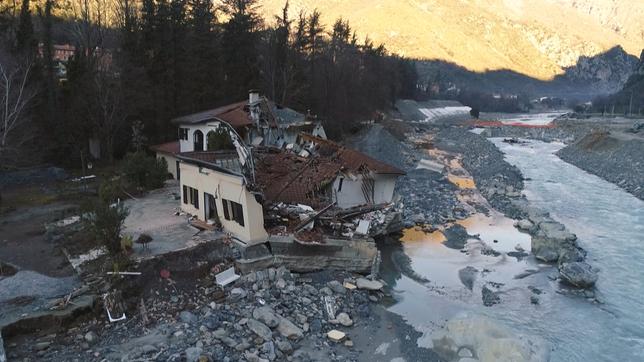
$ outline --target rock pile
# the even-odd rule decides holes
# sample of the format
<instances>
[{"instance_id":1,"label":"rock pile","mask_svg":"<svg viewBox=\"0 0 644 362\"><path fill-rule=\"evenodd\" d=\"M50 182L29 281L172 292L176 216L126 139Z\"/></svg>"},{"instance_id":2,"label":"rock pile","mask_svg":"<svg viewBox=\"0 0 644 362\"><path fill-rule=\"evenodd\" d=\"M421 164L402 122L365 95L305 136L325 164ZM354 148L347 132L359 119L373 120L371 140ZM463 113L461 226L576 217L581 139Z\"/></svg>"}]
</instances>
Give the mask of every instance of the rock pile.
<instances>
[{"instance_id":1,"label":"rock pile","mask_svg":"<svg viewBox=\"0 0 644 362\"><path fill-rule=\"evenodd\" d=\"M330 360L354 360L359 352L351 350L351 327L365 322L371 313L371 303L378 300L383 282L353 277L346 273L334 273L324 272L302 275L293 274L284 268L271 268L244 275L225 291L224 296L203 280L197 281L198 286L176 294L170 288L163 290L171 295L166 297L159 291L145 300L147 318L152 324L145 325L141 315L129 310L127 322L110 324L101 319L68 329L66 333L44 340L38 337L20 347L15 346L10 352L14 358L31 355L45 361L73 360L83 356L82 360L130 360L141 359L173 361L257 361L310 360L310 350L328 351ZM334 329L344 335L336 341L338 333L327 334Z\"/></svg>"},{"instance_id":2,"label":"rock pile","mask_svg":"<svg viewBox=\"0 0 644 362\"><path fill-rule=\"evenodd\" d=\"M531 234L532 238L531 249L536 258L545 262L558 264L561 279L568 284L581 288L593 287L598 278L597 272L588 264L584 262L586 253L577 243L577 238L575 234L567 230L564 225L552 219L548 213L529 207L526 203L516 202L517 207L523 210L527 217L516 222L516 227Z\"/></svg>"}]
</instances>

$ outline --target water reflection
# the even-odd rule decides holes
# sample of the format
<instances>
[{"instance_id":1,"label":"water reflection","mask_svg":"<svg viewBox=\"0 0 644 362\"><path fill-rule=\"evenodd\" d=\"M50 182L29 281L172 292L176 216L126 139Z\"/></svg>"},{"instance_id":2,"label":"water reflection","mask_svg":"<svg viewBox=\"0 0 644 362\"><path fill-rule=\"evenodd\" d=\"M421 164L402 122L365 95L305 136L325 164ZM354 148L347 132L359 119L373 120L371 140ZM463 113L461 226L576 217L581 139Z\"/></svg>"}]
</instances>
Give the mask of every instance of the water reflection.
<instances>
[{"instance_id":1,"label":"water reflection","mask_svg":"<svg viewBox=\"0 0 644 362\"><path fill-rule=\"evenodd\" d=\"M402 315L412 326L425 333L419 344L430 346L429 334L460 311L472 311L498 320L525 333L540 335L554 347L552 361L638 361L644 356L644 249L641 244L644 233L644 202L605 181L560 160L554 153L562 145L533 142L526 145L510 145L495 139L496 144L506 153L507 160L518 167L529 180L525 184L525 194L532 204L549 212L578 236L581 244L588 252L591 263L601 269L597 292L605 299L606 305L592 304L582 296L569 296L559 282L548 277L557 271L551 266L539 263L530 257L519 260L506 254L519 247L529 251L529 236L512 228L513 221L498 215L477 215L458 222L472 235L478 235L478 239L469 239L463 251L446 248L441 233L423 233L421 229L410 229L404 233L402 243L395 240L380 244L383 255L383 277L393 288L394 303L389 310ZM501 303L490 307L484 307L481 300L482 286L497 285ZM471 292L459 278L458 271L468 266L477 269ZM502 253L498 256L485 254L488 246Z\"/></svg>"}]
</instances>

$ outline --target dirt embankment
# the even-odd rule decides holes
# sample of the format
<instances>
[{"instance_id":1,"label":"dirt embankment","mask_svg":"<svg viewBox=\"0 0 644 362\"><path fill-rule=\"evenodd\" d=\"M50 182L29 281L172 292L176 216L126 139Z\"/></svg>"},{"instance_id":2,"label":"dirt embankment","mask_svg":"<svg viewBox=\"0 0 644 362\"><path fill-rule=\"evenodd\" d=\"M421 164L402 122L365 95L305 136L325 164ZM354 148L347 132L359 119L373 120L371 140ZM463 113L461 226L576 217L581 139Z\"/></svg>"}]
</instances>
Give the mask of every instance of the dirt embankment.
<instances>
[{"instance_id":1,"label":"dirt embankment","mask_svg":"<svg viewBox=\"0 0 644 362\"><path fill-rule=\"evenodd\" d=\"M575 143L560 150L557 154L563 160L619 186L640 199L644 199L644 138L624 133L592 132Z\"/></svg>"}]
</instances>

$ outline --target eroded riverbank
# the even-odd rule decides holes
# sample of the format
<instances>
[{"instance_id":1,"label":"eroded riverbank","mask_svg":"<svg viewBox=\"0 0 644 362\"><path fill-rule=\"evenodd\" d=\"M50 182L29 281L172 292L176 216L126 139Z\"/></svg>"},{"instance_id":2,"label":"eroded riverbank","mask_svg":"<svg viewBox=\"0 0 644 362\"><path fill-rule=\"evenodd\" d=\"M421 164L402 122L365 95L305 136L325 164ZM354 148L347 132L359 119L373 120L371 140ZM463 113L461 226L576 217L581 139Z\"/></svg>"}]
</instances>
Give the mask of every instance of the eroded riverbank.
<instances>
[{"instance_id":1,"label":"eroded riverbank","mask_svg":"<svg viewBox=\"0 0 644 362\"><path fill-rule=\"evenodd\" d=\"M420 226L405 233L400 243L396 238L382 241L384 279L391 285L394 301L389 310L399 314L424 335L417 342L423 346L434 347L433 335L446 325L445 321L466 312L476 316L485 316L511 327L518 333L546 341L553 360L583 361L588 360L636 360L643 350L641 302L637 300L641 277L634 283L631 275L644 269L628 252L633 253L642 231L641 201L616 186L562 161L553 153L564 145L541 143L504 143L501 138L493 143L477 135L469 136L464 129L437 129L422 131L442 135L442 139L435 137L435 145L460 155L464 167L473 178L474 182L493 209L503 211L498 220L490 219L491 214L469 218L474 221L466 227L465 246L462 250L451 249L445 245L448 238L447 227L440 225ZM506 217L521 218L530 216L518 205L533 206L550 213L554 223L561 222L579 237L578 245L588 250L587 260L601 270L597 288L580 292L559 282L557 267L517 251L518 231ZM501 255L481 253L488 244L492 250L496 243ZM464 209L481 211L482 206L474 207L470 196ZM453 188L457 200L463 201L461 189ZM433 194L428 193L422 203L431 205ZM415 209L407 220L414 221ZM504 242L499 235L507 237L511 242ZM413 195L421 195L423 191L415 190ZM419 160L424 157L417 148Z\"/></svg>"}]
</instances>

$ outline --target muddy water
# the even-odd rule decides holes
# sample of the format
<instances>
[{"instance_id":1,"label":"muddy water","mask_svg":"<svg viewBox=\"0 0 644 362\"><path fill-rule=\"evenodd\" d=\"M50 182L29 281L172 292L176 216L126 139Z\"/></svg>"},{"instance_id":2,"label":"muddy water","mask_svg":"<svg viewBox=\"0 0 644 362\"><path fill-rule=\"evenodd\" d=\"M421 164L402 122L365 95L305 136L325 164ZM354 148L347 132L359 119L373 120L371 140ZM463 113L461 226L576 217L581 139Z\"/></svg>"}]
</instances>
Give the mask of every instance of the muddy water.
<instances>
[{"instance_id":1,"label":"muddy water","mask_svg":"<svg viewBox=\"0 0 644 362\"><path fill-rule=\"evenodd\" d=\"M463 252L443 246L444 234L440 231L426 234L417 229L406 230L399 245L395 242L383 246L383 278L392 285L394 302L390 310L399 314L424 335L418 342L421 346L431 347L431 333L442 326L446 320L462 311L471 311L494 318L524 333L542 336L551 344L553 361L644 361L644 249L641 245L644 232L644 203L615 186L558 159L554 153L561 145L532 142L526 146L505 144L495 139L496 144L506 153L507 160L518 167L531 180L526 182L525 194L531 202L546 210L579 236L581 245L589 252L589 262L602 269L596 293L605 304L596 304L582 297L570 294L566 287L548 277L557 271L550 266L539 263L532 256L521 258L512 257L507 254L520 249L530 250L530 237L512 227L513 221L497 214L487 216L478 214L458 222L478 238L469 239ZM501 303L488 307L483 306L481 292L484 287L497 292ZM476 268L476 277L470 290L459 277L459 270L466 267ZM485 252L490 247L501 254L496 256ZM538 298L538 304L531 303L531 299Z\"/></svg>"}]
</instances>

